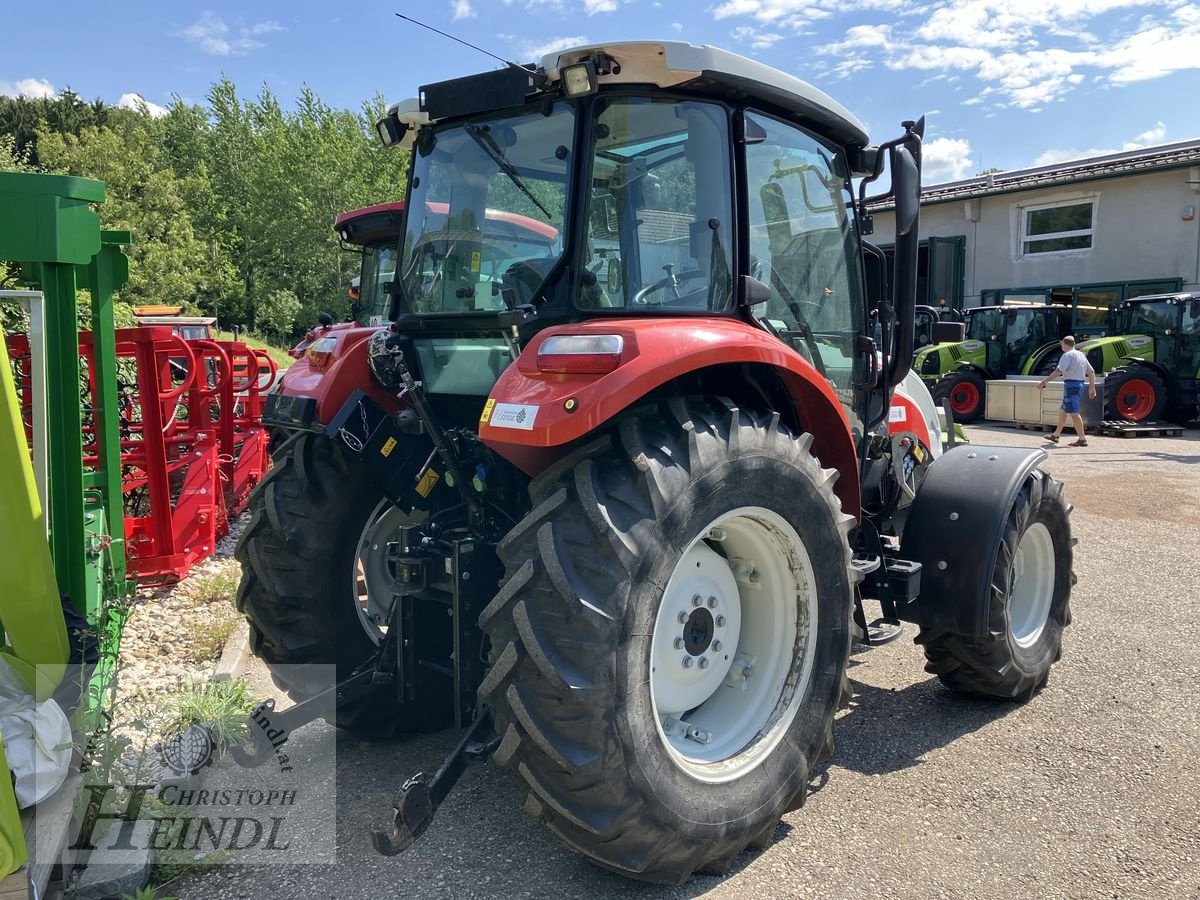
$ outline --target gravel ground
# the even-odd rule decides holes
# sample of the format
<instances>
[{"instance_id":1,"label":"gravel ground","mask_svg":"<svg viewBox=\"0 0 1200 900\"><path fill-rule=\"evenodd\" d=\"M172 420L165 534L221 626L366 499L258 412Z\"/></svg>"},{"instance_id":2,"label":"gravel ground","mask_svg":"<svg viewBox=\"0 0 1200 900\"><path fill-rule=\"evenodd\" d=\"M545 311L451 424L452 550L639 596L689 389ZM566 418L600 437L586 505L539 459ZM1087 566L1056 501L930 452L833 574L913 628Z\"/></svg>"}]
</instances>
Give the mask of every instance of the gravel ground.
<instances>
[{"instance_id":1,"label":"gravel ground","mask_svg":"<svg viewBox=\"0 0 1200 900\"><path fill-rule=\"evenodd\" d=\"M1200 653L1191 637L1200 593L1200 432L1180 439L1091 438L1089 448L1048 447L1047 469L1066 482L1078 545L1073 624L1048 688L1026 706L971 701L953 694L923 672L920 653L907 638L853 655L851 673L857 696L835 725L836 754L816 779L806 808L787 816L769 850L744 853L727 877L698 877L679 888L637 885L591 866L519 810L524 796L507 774L486 766L470 768L422 841L401 857L388 859L373 853L366 828L385 822L394 788L413 771L433 771L456 738L449 732L395 742L367 743L336 734L338 865L261 868L220 867L173 882L166 890L182 897L312 898L323 897L646 897L994 898L1029 897L1200 898L1200 722L1193 690L1200 677ZM974 443L1043 446L1041 434L994 427L971 427ZM296 745L330 746L336 736L323 722L298 731ZM262 691L270 690L261 670L252 676Z\"/></svg>"}]
</instances>

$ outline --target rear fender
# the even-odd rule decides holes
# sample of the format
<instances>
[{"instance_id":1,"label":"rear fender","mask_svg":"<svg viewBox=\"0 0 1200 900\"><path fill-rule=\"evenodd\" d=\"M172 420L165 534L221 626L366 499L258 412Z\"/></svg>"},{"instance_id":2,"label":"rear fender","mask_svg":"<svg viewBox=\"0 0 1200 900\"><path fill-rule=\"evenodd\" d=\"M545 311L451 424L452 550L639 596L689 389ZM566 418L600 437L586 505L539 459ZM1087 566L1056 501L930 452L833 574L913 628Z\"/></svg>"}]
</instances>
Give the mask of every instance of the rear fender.
<instances>
[{"instance_id":1,"label":"rear fender","mask_svg":"<svg viewBox=\"0 0 1200 900\"><path fill-rule=\"evenodd\" d=\"M899 606L898 617L923 626L975 637L988 637L992 575L1003 530L1012 505L1027 476L1047 455L1036 449L967 445L950 449L929 466L905 522L900 551L902 558L922 564L920 593L912 603Z\"/></svg>"},{"instance_id":2,"label":"rear fender","mask_svg":"<svg viewBox=\"0 0 1200 900\"><path fill-rule=\"evenodd\" d=\"M383 390L373 378L367 364L368 337L379 328L348 328L321 336L335 338L337 343L331 352L330 362L321 368L314 367L307 357L300 358L285 371L279 385L278 394L283 398L295 398L293 406L311 408L314 422L320 425L328 425L354 390L361 390L370 396L386 411L395 412L399 407L397 401Z\"/></svg>"},{"instance_id":3,"label":"rear fender","mask_svg":"<svg viewBox=\"0 0 1200 900\"><path fill-rule=\"evenodd\" d=\"M1058 351L1061 346L1061 342L1057 341L1052 341L1044 344L1036 349L1028 358L1022 368L1021 374L1027 376L1033 374L1040 363L1050 354Z\"/></svg>"},{"instance_id":4,"label":"rear fender","mask_svg":"<svg viewBox=\"0 0 1200 900\"><path fill-rule=\"evenodd\" d=\"M769 376L784 389L792 408L778 410L785 421L794 420L814 437L813 452L825 467L836 468L841 474L834 488L846 512L858 516L860 506L859 484L854 440L845 414L833 387L808 361L768 333L733 319L698 318L690 319L608 319L546 329L535 336L495 384L480 420L479 436L488 446L533 477L564 455L574 443L596 431L653 392L672 382L699 377L714 394L735 397L746 392L728 378ZM547 338L563 334L620 334L625 344L617 369L604 375L543 374L537 367L538 349ZM726 374L748 371L751 375Z\"/></svg>"}]
</instances>

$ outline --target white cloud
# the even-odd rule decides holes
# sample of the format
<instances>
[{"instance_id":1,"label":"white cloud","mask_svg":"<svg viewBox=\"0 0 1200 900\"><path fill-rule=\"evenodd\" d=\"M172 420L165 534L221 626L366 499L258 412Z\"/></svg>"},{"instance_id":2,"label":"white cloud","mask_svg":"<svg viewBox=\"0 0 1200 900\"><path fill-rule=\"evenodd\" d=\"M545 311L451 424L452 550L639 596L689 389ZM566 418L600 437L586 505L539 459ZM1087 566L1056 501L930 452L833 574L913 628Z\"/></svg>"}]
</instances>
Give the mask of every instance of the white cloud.
<instances>
[{"instance_id":1,"label":"white cloud","mask_svg":"<svg viewBox=\"0 0 1200 900\"><path fill-rule=\"evenodd\" d=\"M42 78L27 78L14 82L0 81L0 95L13 97L42 98L49 98L54 96L57 92L53 84Z\"/></svg>"},{"instance_id":2,"label":"white cloud","mask_svg":"<svg viewBox=\"0 0 1200 900\"><path fill-rule=\"evenodd\" d=\"M616 11L618 5L616 0L584 0L584 6L585 10L589 16L599 13L607 13Z\"/></svg>"},{"instance_id":3,"label":"white cloud","mask_svg":"<svg viewBox=\"0 0 1200 900\"><path fill-rule=\"evenodd\" d=\"M468 18L472 18L476 16L475 10L473 9L469 0L453 0L452 5L452 20L457 21Z\"/></svg>"},{"instance_id":4,"label":"white cloud","mask_svg":"<svg viewBox=\"0 0 1200 900\"><path fill-rule=\"evenodd\" d=\"M1068 160L1075 160L1136 150L1164 142L1167 131L1166 123L1159 121L1151 128L1134 136L1131 140L1124 142L1120 148L1092 148L1083 150L1074 148L1047 149L1034 160L1033 166L1049 165Z\"/></svg>"},{"instance_id":5,"label":"white cloud","mask_svg":"<svg viewBox=\"0 0 1200 900\"><path fill-rule=\"evenodd\" d=\"M731 31L731 36L740 43L748 43L753 50L763 50L768 49L776 43L783 40L783 35L759 30L751 26L740 26Z\"/></svg>"},{"instance_id":6,"label":"white cloud","mask_svg":"<svg viewBox=\"0 0 1200 900\"><path fill-rule=\"evenodd\" d=\"M893 71L921 70L939 74L964 73L983 83L974 104L988 97L990 105L1036 111L1064 98L1092 78L1095 83L1116 86L1160 78L1175 72L1200 69L1200 4L1193 0L943 0L923 6L924 0L859 0L851 7L838 0L718 0L711 13L717 20L742 18L776 31L787 28L797 32L814 21L869 9L893 12L887 24L859 23L846 28L842 39L818 45L818 52L828 60L820 69L841 77L879 64ZM736 27L735 36L753 31L748 24Z\"/></svg>"},{"instance_id":7,"label":"white cloud","mask_svg":"<svg viewBox=\"0 0 1200 900\"><path fill-rule=\"evenodd\" d=\"M266 21L247 26L239 26L235 35L223 19L205 10L196 21L182 30L180 34L184 39L198 46L202 52L216 56L239 56L266 45L258 37L284 30L283 26L274 21Z\"/></svg>"},{"instance_id":8,"label":"white cloud","mask_svg":"<svg viewBox=\"0 0 1200 900\"><path fill-rule=\"evenodd\" d=\"M117 105L122 108L137 110L143 109L150 117L158 118L168 114L167 108L146 100L140 93L130 92L121 95Z\"/></svg>"},{"instance_id":9,"label":"white cloud","mask_svg":"<svg viewBox=\"0 0 1200 900\"><path fill-rule=\"evenodd\" d=\"M684 28L683 24L679 22L671 22L671 28L677 32L682 32Z\"/></svg>"},{"instance_id":10,"label":"white cloud","mask_svg":"<svg viewBox=\"0 0 1200 900\"><path fill-rule=\"evenodd\" d=\"M552 38L542 43L527 43L521 47L520 54L522 58L531 61L539 61L543 56L573 47L589 44L589 40L586 36L578 35Z\"/></svg>"},{"instance_id":11,"label":"white cloud","mask_svg":"<svg viewBox=\"0 0 1200 900\"><path fill-rule=\"evenodd\" d=\"M973 174L974 165L970 143L967 139L939 137L922 144L922 182L928 184L933 184L961 180Z\"/></svg>"}]
</instances>

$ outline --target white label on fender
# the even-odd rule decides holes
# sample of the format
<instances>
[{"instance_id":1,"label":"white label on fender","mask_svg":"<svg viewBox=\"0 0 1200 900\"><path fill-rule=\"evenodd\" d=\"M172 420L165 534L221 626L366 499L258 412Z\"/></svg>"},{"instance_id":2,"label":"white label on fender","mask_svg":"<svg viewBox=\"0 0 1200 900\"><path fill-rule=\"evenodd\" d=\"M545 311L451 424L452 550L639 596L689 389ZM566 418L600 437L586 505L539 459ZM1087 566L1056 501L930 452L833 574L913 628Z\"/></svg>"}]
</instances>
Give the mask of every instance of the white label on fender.
<instances>
[{"instance_id":1,"label":"white label on fender","mask_svg":"<svg viewBox=\"0 0 1200 900\"><path fill-rule=\"evenodd\" d=\"M496 403L492 410L489 422L494 427L524 430L532 430L539 410L538 406L532 405L501 403Z\"/></svg>"},{"instance_id":2,"label":"white label on fender","mask_svg":"<svg viewBox=\"0 0 1200 900\"><path fill-rule=\"evenodd\" d=\"M889 422L906 422L907 418L907 414L906 409L902 406L894 406L889 407Z\"/></svg>"}]
</instances>

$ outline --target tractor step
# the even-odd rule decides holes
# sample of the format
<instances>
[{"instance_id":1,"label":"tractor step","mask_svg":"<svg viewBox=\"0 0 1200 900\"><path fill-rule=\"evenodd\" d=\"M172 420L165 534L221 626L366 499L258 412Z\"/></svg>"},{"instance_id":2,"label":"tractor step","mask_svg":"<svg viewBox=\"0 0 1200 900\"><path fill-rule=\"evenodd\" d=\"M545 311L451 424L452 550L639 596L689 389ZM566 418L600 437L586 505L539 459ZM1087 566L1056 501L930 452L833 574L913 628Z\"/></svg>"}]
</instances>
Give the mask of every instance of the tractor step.
<instances>
[{"instance_id":1,"label":"tractor step","mask_svg":"<svg viewBox=\"0 0 1200 900\"><path fill-rule=\"evenodd\" d=\"M1184 432L1184 427L1164 422L1134 422L1117 420L1115 421L1104 421L1097 426L1097 431L1102 435L1127 438L1134 437L1167 436L1182 436Z\"/></svg>"}]
</instances>

